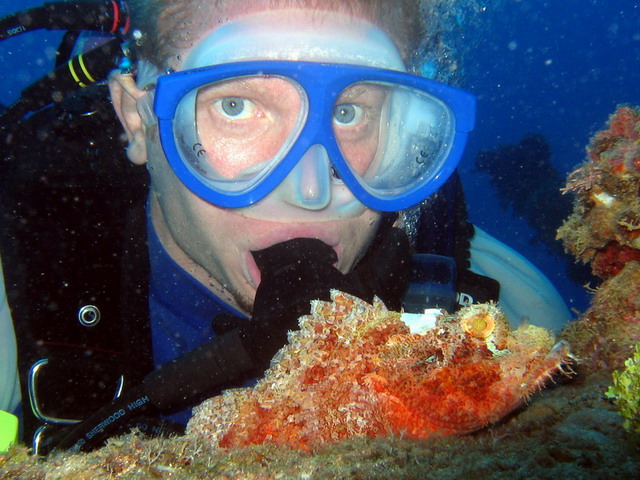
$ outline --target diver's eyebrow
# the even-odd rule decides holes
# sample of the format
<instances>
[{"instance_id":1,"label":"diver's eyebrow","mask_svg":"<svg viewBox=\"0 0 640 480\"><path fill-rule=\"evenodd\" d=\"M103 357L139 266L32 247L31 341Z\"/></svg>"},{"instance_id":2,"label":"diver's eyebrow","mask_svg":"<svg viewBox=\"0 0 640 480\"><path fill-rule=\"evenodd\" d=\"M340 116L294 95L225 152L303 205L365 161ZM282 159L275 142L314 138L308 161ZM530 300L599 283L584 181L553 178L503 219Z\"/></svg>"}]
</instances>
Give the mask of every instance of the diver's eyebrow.
<instances>
[{"instance_id":1,"label":"diver's eyebrow","mask_svg":"<svg viewBox=\"0 0 640 480\"><path fill-rule=\"evenodd\" d=\"M249 94L262 93L272 93L274 85L273 81L280 81L290 83L287 79L273 75L251 75L253 76L241 77L233 79L226 79L209 85L205 87L206 91L213 93L221 92L223 93L229 90L233 90L237 93L245 93Z\"/></svg>"},{"instance_id":2,"label":"diver's eyebrow","mask_svg":"<svg viewBox=\"0 0 640 480\"><path fill-rule=\"evenodd\" d=\"M346 100L359 100L369 98L376 100L383 98L386 94L387 90L383 86L370 84L366 85L360 84L356 84L345 89L338 97L339 101Z\"/></svg>"}]
</instances>

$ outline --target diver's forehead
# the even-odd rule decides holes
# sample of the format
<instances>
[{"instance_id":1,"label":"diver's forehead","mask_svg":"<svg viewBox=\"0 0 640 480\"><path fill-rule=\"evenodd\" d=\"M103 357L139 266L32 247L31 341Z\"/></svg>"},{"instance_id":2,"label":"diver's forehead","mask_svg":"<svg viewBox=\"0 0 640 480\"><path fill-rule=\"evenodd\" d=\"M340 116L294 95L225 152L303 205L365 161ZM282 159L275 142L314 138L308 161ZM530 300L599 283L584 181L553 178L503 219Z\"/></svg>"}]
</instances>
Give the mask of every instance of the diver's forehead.
<instances>
[{"instance_id":1,"label":"diver's forehead","mask_svg":"<svg viewBox=\"0 0 640 480\"><path fill-rule=\"evenodd\" d=\"M405 71L400 53L388 35L372 23L356 17L336 12L301 9L286 9L259 12L237 16L203 34L195 44L181 55L183 62L178 66L180 70L240 61L267 60L310 61L344 63Z\"/></svg>"}]
</instances>

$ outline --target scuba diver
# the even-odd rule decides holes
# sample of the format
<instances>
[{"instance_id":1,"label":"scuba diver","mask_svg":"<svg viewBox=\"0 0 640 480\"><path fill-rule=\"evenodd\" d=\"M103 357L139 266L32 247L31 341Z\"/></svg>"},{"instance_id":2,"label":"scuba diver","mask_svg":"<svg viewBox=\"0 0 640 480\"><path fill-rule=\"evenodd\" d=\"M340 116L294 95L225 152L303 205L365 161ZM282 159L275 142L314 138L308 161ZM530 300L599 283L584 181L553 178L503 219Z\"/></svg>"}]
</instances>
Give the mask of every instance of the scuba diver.
<instances>
[{"instance_id":1,"label":"scuba diver","mask_svg":"<svg viewBox=\"0 0 640 480\"><path fill-rule=\"evenodd\" d=\"M3 363L3 385L21 387L0 408L22 416L23 438L40 454L56 447L85 450L99 446L108 436L133 426L153 434L179 432L190 416L190 407L226 388L251 384L267 367L313 299L328 299L330 289L340 289L371 302L376 295L391 308L419 313L432 306L449 310L474 302L499 301L511 322L517 324L525 315L533 322L556 330L570 318L566 307L551 283L523 257L468 223L456 169L475 119L475 98L463 90L412 73L412 60L426 31L417 2L357 1L281 1L215 2L138 0L130 1L55 2L2 19L3 31L18 34L37 27L68 30L56 71L25 90L20 100L8 108L1 122L6 146L2 182L2 258L8 307L2 310L3 344L17 345L18 361ZM86 42L79 30L99 30L101 41Z\"/></svg>"}]
</instances>

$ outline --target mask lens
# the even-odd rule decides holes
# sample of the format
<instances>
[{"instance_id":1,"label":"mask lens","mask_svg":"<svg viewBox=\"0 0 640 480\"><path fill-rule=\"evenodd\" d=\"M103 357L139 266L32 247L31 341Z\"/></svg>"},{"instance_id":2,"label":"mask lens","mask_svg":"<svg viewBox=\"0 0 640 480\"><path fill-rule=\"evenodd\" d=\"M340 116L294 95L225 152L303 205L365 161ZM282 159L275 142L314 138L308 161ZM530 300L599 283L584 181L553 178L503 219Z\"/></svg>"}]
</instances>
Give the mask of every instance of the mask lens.
<instances>
[{"instance_id":1,"label":"mask lens","mask_svg":"<svg viewBox=\"0 0 640 480\"><path fill-rule=\"evenodd\" d=\"M363 187L378 198L391 198L405 194L427 183L439 173L449 154L455 133L454 115L448 106L437 98L421 90L409 86L378 82L358 82L345 89L338 98L333 108L333 129L339 148L351 171Z\"/></svg>"},{"instance_id":2,"label":"mask lens","mask_svg":"<svg viewBox=\"0 0 640 480\"><path fill-rule=\"evenodd\" d=\"M236 194L250 189L266 177L291 148L299 133L306 117L308 101L303 89L293 80L277 76L252 75L229 79L204 85L184 96L177 107L174 123L174 136L176 145L186 166L212 189Z\"/></svg>"}]
</instances>

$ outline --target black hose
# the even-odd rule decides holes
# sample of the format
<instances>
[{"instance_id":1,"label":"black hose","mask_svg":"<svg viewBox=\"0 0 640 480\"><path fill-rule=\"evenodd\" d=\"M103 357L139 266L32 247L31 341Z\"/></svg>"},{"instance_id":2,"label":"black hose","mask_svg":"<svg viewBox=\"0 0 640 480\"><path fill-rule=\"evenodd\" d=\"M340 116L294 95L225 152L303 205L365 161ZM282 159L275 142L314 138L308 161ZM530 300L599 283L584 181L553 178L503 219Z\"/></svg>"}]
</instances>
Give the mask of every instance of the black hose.
<instances>
[{"instance_id":1,"label":"black hose","mask_svg":"<svg viewBox=\"0 0 640 480\"><path fill-rule=\"evenodd\" d=\"M69 434L60 441L56 448L87 451L101 444L104 439L135 418L152 410L167 410L177 405L181 405L190 399L199 398L202 393L235 380L253 366L240 341L236 330L225 335L216 337L211 341L164 365L147 375L142 383L96 412L76 426Z\"/></svg>"},{"instance_id":2,"label":"black hose","mask_svg":"<svg viewBox=\"0 0 640 480\"><path fill-rule=\"evenodd\" d=\"M33 84L23 90L20 99L9 107L0 119L0 128L5 128L18 122L26 115L41 109L52 103L60 103L69 94L92 83L104 80L112 69L118 66L119 61L124 55L121 48L122 42L118 37L113 39L91 50L85 54L75 56L49 74L42 77Z\"/></svg>"},{"instance_id":3,"label":"black hose","mask_svg":"<svg viewBox=\"0 0 640 480\"><path fill-rule=\"evenodd\" d=\"M96 412L82 422L75 428L58 444L57 448L68 449L72 451L87 450L100 442L111 432L136 417L148 412L151 406L149 397L145 392L143 386L139 385Z\"/></svg>"}]
</instances>

